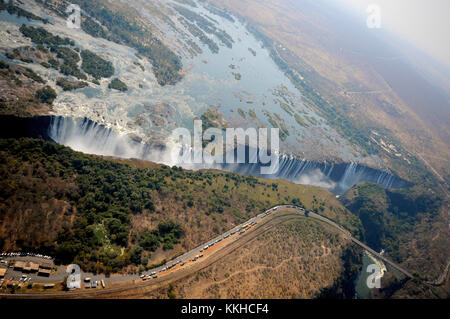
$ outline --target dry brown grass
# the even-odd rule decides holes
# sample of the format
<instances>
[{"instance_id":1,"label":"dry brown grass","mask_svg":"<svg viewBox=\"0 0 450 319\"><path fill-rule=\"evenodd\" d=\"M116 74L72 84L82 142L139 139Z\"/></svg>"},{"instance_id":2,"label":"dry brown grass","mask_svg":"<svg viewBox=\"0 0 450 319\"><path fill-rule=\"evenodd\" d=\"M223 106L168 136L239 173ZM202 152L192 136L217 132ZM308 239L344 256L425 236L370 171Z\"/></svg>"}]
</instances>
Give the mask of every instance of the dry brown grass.
<instances>
[{"instance_id":1,"label":"dry brown grass","mask_svg":"<svg viewBox=\"0 0 450 319\"><path fill-rule=\"evenodd\" d=\"M34 97L37 90L42 88L45 85L37 82L25 76L25 68L21 66L10 64L10 69L0 69L0 89L1 93L0 102L0 115L7 115L29 116L46 115L51 111L51 106L47 104L41 103Z\"/></svg>"},{"instance_id":2,"label":"dry brown grass","mask_svg":"<svg viewBox=\"0 0 450 319\"><path fill-rule=\"evenodd\" d=\"M199 272L173 283L173 291L177 298L312 298L317 295L320 289L332 285L342 270L342 265L339 257L346 242L342 235L325 225L306 219L303 219L284 223L243 246L224 258ZM163 288L145 296L152 298L163 298L167 297L168 288Z\"/></svg>"}]
</instances>

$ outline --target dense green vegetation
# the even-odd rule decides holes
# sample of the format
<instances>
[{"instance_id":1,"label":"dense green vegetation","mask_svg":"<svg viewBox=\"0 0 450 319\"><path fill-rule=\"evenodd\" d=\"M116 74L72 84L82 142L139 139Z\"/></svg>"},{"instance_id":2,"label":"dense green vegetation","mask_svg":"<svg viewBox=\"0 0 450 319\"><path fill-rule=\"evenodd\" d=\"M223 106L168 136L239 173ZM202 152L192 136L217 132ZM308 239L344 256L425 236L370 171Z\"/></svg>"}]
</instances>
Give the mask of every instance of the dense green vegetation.
<instances>
[{"instance_id":1,"label":"dense green vegetation","mask_svg":"<svg viewBox=\"0 0 450 319\"><path fill-rule=\"evenodd\" d=\"M11 226L0 236L10 249L39 251L56 257L58 262L67 263L76 262L85 270L104 272L118 271L131 264L148 267L152 251L160 248L168 251L184 242L186 235L195 244L208 239L255 214L277 204L290 202L311 207L311 189L281 181L264 181L251 176L243 176L229 173L206 171L190 172L180 168L154 165L140 167L132 166L129 162L121 163L75 152L65 147L38 139L0 139L0 222ZM327 206L322 213L344 224L350 230L354 224L354 217L336 206L331 208ZM143 221L147 215L153 226L138 227L132 220ZM333 197L326 192L314 189L316 195Z\"/></svg>"},{"instance_id":2,"label":"dense green vegetation","mask_svg":"<svg viewBox=\"0 0 450 319\"><path fill-rule=\"evenodd\" d=\"M181 79L182 64L180 58L168 48L158 39L151 34L151 32L140 25L135 21L120 12L112 12L103 1L79 0L75 0L71 2L77 4L92 17L83 16L82 27L84 31L95 37L101 37L114 42L135 48L139 53L147 57L152 64L154 73L160 85L174 84ZM92 18L96 18L103 26L98 25ZM101 27L106 27L106 30Z\"/></svg>"},{"instance_id":3,"label":"dense green vegetation","mask_svg":"<svg viewBox=\"0 0 450 319\"><path fill-rule=\"evenodd\" d=\"M192 35L196 37L205 45L207 45L211 52L217 54L219 51L219 46L209 37L199 28L194 24L189 22L184 18L183 17L179 17L179 21L185 26Z\"/></svg>"},{"instance_id":4,"label":"dense green vegetation","mask_svg":"<svg viewBox=\"0 0 450 319\"><path fill-rule=\"evenodd\" d=\"M128 88L126 84L119 79L117 78L116 78L112 80L108 86L108 88L118 90L122 92L124 92L128 90Z\"/></svg>"},{"instance_id":5,"label":"dense green vegetation","mask_svg":"<svg viewBox=\"0 0 450 319\"><path fill-rule=\"evenodd\" d=\"M79 69L78 64L80 60L80 56L76 49L69 48L75 45L74 41L73 41L68 38L62 38L58 35L56 36L42 28L29 27L22 25L20 29L23 35L30 38L32 42L38 45L41 51L47 51L46 45L50 48L50 52L56 54L56 57L63 60L62 65L55 58L51 58L46 62L46 67L51 66L57 69L59 68L60 72L65 75L69 75L77 77L79 79L86 80L87 76Z\"/></svg>"},{"instance_id":6,"label":"dense green vegetation","mask_svg":"<svg viewBox=\"0 0 450 319\"><path fill-rule=\"evenodd\" d=\"M19 48L15 48L11 51L9 51L5 54L8 59L13 59L11 60L17 59L23 62L28 63L32 63L33 61L33 60L27 57L22 56L22 55Z\"/></svg>"},{"instance_id":7,"label":"dense green vegetation","mask_svg":"<svg viewBox=\"0 0 450 319\"><path fill-rule=\"evenodd\" d=\"M22 25L20 28L21 33L26 37L30 38L33 43L42 45L45 44L51 46L55 46L66 45L71 46L75 45L74 41L68 38L62 38L57 35L55 36L41 27L27 27L26 25Z\"/></svg>"},{"instance_id":8,"label":"dense green vegetation","mask_svg":"<svg viewBox=\"0 0 450 319\"><path fill-rule=\"evenodd\" d=\"M37 90L35 96L39 101L43 103L52 104L55 99L56 99L57 95L57 94L54 89L49 86L45 86L44 88Z\"/></svg>"},{"instance_id":9,"label":"dense green vegetation","mask_svg":"<svg viewBox=\"0 0 450 319\"><path fill-rule=\"evenodd\" d=\"M90 262L100 260L104 265L104 269L117 271L124 266L130 263L130 254L115 256L113 252L97 251L104 243L105 236L114 245L127 247L130 230L130 213L135 214L144 210L153 210L154 206L150 190L160 189L164 182L164 172L148 170L134 170L129 166L103 160L73 152L67 148L39 140L28 140L1 141L1 149L18 158L21 163L34 162L36 167L40 167L36 177L40 176L59 177L62 183L72 184L75 175L76 187L63 190L57 194L50 193L45 195L70 201L79 210L79 215L72 229L62 229L55 243L47 243L45 247L40 247L55 255L59 262L68 263L75 259L88 269L93 266ZM6 162L7 158L2 156L1 174L3 179L1 195L2 203L8 202L9 198L15 193L16 187L22 187L23 191L19 195L27 198L30 204L36 201L42 201L41 194L35 192L40 188L36 184L37 189L11 184L5 181L10 175L21 167L11 162ZM170 249L183 232L179 225L170 222L161 224L155 233L157 242L163 243ZM14 165L12 171L8 169L8 165ZM0 215L4 215L4 209Z\"/></svg>"},{"instance_id":10,"label":"dense green vegetation","mask_svg":"<svg viewBox=\"0 0 450 319\"><path fill-rule=\"evenodd\" d=\"M60 65L60 63L58 62L59 61L53 58L49 58L48 61L49 64L55 69L59 69Z\"/></svg>"},{"instance_id":11,"label":"dense green vegetation","mask_svg":"<svg viewBox=\"0 0 450 319\"><path fill-rule=\"evenodd\" d=\"M236 81L237 79L237 81L241 80L242 76L240 73L236 72L232 72L233 75Z\"/></svg>"},{"instance_id":12,"label":"dense green vegetation","mask_svg":"<svg viewBox=\"0 0 450 319\"><path fill-rule=\"evenodd\" d=\"M202 122L202 127L203 131L205 131L209 128L220 128L220 115L218 111L210 109L208 109L202 114L201 118Z\"/></svg>"},{"instance_id":13,"label":"dense green vegetation","mask_svg":"<svg viewBox=\"0 0 450 319\"><path fill-rule=\"evenodd\" d=\"M10 67L8 63L1 61L0 62L0 69L9 69Z\"/></svg>"},{"instance_id":14,"label":"dense green vegetation","mask_svg":"<svg viewBox=\"0 0 450 319\"><path fill-rule=\"evenodd\" d=\"M222 30L217 28L213 23L202 16L182 6L174 5L175 10L180 14L188 21L195 23L202 30L208 34L215 35L223 44L229 48L232 48L234 41L231 36L229 36L226 32Z\"/></svg>"},{"instance_id":15,"label":"dense green vegetation","mask_svg":"<svg viewBox=\"0 0 450 319\"><path fill-rule=\"evenodd\" d=\"M17 6L15 6L13 1L1 0L0 1L0 11L2 11L6 10L9 14L14 15L14 14L18 16L19 17L24 17L30 20L42 21L44 24L48 24L48 20L37 16L32 13L21 8Z\"/></svg>"},{"instance_id":16,"label":"dense green vegetation","mask_svg":"<svg viewBox=\"0 0 450 319\"><path fill-rule=\"evenodd\" d=\"M52 11L58 15L62 17L68 17L68 14L65 12L66 8L66 7L63 1L58 1L58 2L51 0L35 0L35 1L43 6L47 9L51 10Z\"/></svg>"},{"instance_id":17,"label":"dense green vegetation","mask_svg":"<svg viewBox=\"0 0 450 319\"><path fill-rule=\"evenodd\" d=\"M29 68L25 68L23 74L24 75L29 78L36 82L43 84L45 84L46 83L44 79L41 77L35 72L31 69Z\"/></svg>"},{"instance_id":18,"label":"dense green vegetation","mask_svg":"<svg viewBox=\"0 0 450 319\"><path fill-rule=\"evenodd\" d=\"M290 134L290 133L285 124L283 119L276 113L272 114L265 110L263 112L266 116L269 123L271 124L273 128L279 128L280 140L285 141Z\"/></svg>"},{"instance_id":19,"label":"dense green vegetation","mask_svg":"<svg viewBox=\"0 0 450 319\"><path fill-rule=\"evenodd\" d=\"M386 190L380 185L369 183L363 183L350 189L343 200L346 207L352 212L358 216L362 223L364 228L364 240L370 247L378 251L384 249L398 259L399 243L399 238L404 234L412 231L413 226L421 220L426 215L435 216L438 212L438 210L442 203L440 198L435 194L426 192L416 193L409 189L391 190Z\"/></svg>"},{"instance_id":20,"label":"dense green vegetation","mask_svg":"<svg viewBox=\"0 0 450 319\"><path fill-rule=\"evenodd\" d=\"M320 292L316 297L318 299L353 299L355 295L355 282L361 270L362 266L362 255L361 248L352 245L345 248L341 255L341 259L343 263L343 269L338 279L334 282L332 286L324 288Z\"/></svg>"},{"instance_id":21,"label":"dense green vegetation","mask_svg":"<svg viewBox=\"0 0 450 319\"><path fill-rule=\"evenodd\" d=\"M294 115L294 111L292 109L288 104L281 101L278 101L282 109L288 113L288 114L292 116Z\"/></svg>"},{"instance_id":22,"label":"dense green vegetation","mask_svg":"<svg viewBox=\"0 0 450 319\"><path fill-rule=\"evenodd\" d=\"M78 81L74 82L70 81L65 78L58 78L56 84L61 87L62 87L64 91L71 91L89 86L90 85L86 82L82 81Z\"/></svg>"},{"instance_id":23,"label":"dense green vegetation","mask_svg":"<svg viewBox=\"0 0 450 319\"><path fill-rule=\"evenodd\" d=\"M101 25L100 25L94 20L90 17L85 15L82 17L83 19L81 26L83 30L84 31L94 37L101 38L107 38L107 33Z\"/></svg>"},{"instance_id":24,"label":"dense green vegetation","mask_svg":"<svg viewBox=\"0 0 450 319\"><path fill-rule=\"evenodd\" d=\"M63 59L63 63L60 68L61 73L65 75L70 75L74 76L79 79L87 80L87 76L83 73L81 71L78 66L80 59L78 52L68 47L62 47L52 46L49 51L56 53L57 58Z\"/></svg>"},{"instance_id":25,"label":"dense green vegetation","mask_svg":"<svg viewBox=\"0 0 450 319\"><path fill-rule=\"evenodd\" d=\"M81 68L88 74L92 75L97 80L103 77L110 77L114 74L115 70L111 62L105 60L89 50L85 50L81 51L81 59L78 48L73 49L68 46L75 46L75 43L68 38L62 38L54 35L42 28L28 27L23 24L20 30L24 36L29 37L33 42L41 47L41 50L48 50L44 45L48 45L50 49L50 52L55 53L57 58L62 59L64 63L60 64L56 59L51 58L45 63L44 67L52 67L60 70L62 74L74 76L79 79L87 80L87 76L78 68L78 63L82 60Z\"/></svg>"},{"instance_id":26,"label":"dense green vegetation","mask_svg":"<svg viewBox=\"0 0 450 319\"><path fill-rule=\"evenodd\" d=\"M87 73L91 75L98 80L104 77L107 78L112 76L116 72L111 62L105 60L100 57L94 53L88 50L84 50L81 52L82 62L81 68Z\"/></svg>"},{"instance_id":27,"label":"dense green vegetation","mask_svg":"<svg viewBox=\"0 0 450 319\"><path fill-rule=\"evenodd\" d=\"M203 132L204 132L210 128L218 128L224 131L226 128L226 123L224 123L224 120L222 115L218 110L212 109L207 109L202 115L200 119L201 119L202 123L202 128ZM205 147L212 141L204 140L202 142L202 146Z\"/></svg>"},{"instance_id":28,"label":"dense green vegetation","mask_svg":"<svg viewBox=\"0 0 450 319\"><path fill-rule=\"evenodd\" d=\"M44 61L44 62L39 63L44 67L48 69L52 67L53 66L49 63Z\"/></svg>"},{"instance_id":29,"label":"dense green vegetation","mask_svg":"<svg viewBox=\"0 0 450 319\"><path fill-rule=\"evenodd\" d=\"M300 115L296 113L297 114L294 114L295 119L298 124L304 127L308 128L309 126Z\"/></svg>"},{"instance_id":30,"label":"dense green vegetation","mask_svg":"<svg viewBox=\"0 0 450 319\"><path fill-rule=\"evenodd\" d=\"M142 233L138 241L140 246L144 249L150 251L155 251L162 243L164 249L173 249L174 245L180 243L180 238L184 235L184 231L183 227L179 224L176 223L172 220L168 220L170 221L160 223L157 229L151 230L147 230Z\"/></svg>"}]
</instances>

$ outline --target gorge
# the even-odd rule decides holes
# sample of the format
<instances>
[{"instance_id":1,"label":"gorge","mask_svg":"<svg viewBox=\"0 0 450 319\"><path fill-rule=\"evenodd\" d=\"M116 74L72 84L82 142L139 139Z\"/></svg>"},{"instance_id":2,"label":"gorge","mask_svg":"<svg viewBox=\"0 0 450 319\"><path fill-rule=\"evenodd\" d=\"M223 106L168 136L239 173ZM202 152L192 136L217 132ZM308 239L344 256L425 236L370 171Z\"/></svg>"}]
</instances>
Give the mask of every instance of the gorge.
<instances>
[{"instance_id":1,"label":"gorge","mask_svg":"<svg viewBox=\"0 0 450 319\"><path fill-rule=\"evenodd\" d=\"M247 160L245 164L214 163L210 165L206 164L184 164L171 145L151 145L143 143L137 137L122 135L111 129L85 118L75 118L56 116L46 116L27 118L21 118L3 115L0 119L0 136L5 137L40 137L72 148L77 151L90 154L123 158L134 158L172 166L180 166L184 168L193 170L204 169L214 169L272 179L285 179L300 184L311 185L326 188L338 195L345 193L352 186L361 182L371 182L379 184L388 189L407 187L410 183L394 175L387 172L356 163L351 163L316 162L285 155L279 155L279 169L271 175L261 175L260 171L261 163L251 163ZM247 159L249 152L247 148Z\"/></svg>"}]
</instances>

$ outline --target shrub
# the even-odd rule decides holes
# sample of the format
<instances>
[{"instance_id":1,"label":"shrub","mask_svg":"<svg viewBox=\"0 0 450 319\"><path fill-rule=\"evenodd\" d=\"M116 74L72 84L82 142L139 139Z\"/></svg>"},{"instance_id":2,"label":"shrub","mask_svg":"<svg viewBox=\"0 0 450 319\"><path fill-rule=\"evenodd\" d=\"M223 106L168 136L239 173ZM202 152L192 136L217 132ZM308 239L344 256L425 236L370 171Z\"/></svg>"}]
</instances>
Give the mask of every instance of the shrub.
<instances>
[{"instance_id":1,"label":"shrub","mask_svg":"<svg viewBox=\"0 0 450 319\"><path fill-rule=\"evenodd\" d=\"M118 91L124 92L128 90L128 89L127 85L117 78L116 78L111 81L111 82L108 86L108 88L113 89L120 90Z\"/></svg>"},{"instance_id":2,"label":"shrub","mask_svg":"<svg viewBox=\"0 0 450 319\"><path fill-rule=\"evenodd\" d=\"M55 99L56 99L57 95L57 94L54 89L49 86L45 86L44 88L37 90L35 96L39 101L43 103L52 104Z\"/></svg>"},{"instance_id":3,"label":"shrub","mask_svg":"<svg viewBox=\"0 0 450 319\"><path fill-rule=\"evenodd\" d=\"M111 62L105 60L100 57L94 53L88 50L81 51L82 63L82 69L87 73L93 76L97 80L103 77L107 78L112 76L116 72Z\"/></svg>"}]
</instances>

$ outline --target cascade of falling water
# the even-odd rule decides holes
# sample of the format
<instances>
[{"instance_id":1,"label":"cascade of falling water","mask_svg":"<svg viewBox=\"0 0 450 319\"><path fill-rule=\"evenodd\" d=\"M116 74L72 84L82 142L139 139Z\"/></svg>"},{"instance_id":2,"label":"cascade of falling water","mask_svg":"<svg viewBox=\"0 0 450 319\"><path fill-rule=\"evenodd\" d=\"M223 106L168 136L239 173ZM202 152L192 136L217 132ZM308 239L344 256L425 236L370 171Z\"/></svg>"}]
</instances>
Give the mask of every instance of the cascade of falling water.
<instances>
[{"instance_id":1,"label":"cascade of falling water","mask_svg":"<svg viewBox=\"0 0 450 319\"><path fill-rule=\"evenodd\" d=\"M251 175L274 179L281 178L296 182L305 181L314 185L312 180L304 177L313 176L319 176L320 181L328 185L331 191L341 194L354 185L364 181L377 183L387 188L408 186L406 182L393 175L354 163L341 164L329 163L322 163L298 159L284 155L279 155L279 170L273 175L261 175L260 169L263 165L259 162L255 163L257 152L249 152L247 147L247 154L252 154L251 162L247 156L247 164L228 164L224 163L204 164L187 164L182 161L180 155L168 146L164 149L154 147L137 142L130 138L116 133L112 130L87 119L75 119L63 117L52 117L48 130L48 135L56 142L70 147L75 150L93 154L129 158L136 158L171 165L181 166L187 169L194 169L213 168L242 174ZM193 156L193 150L190 148L190 155Z\"/></svg>"}]
</instances>

